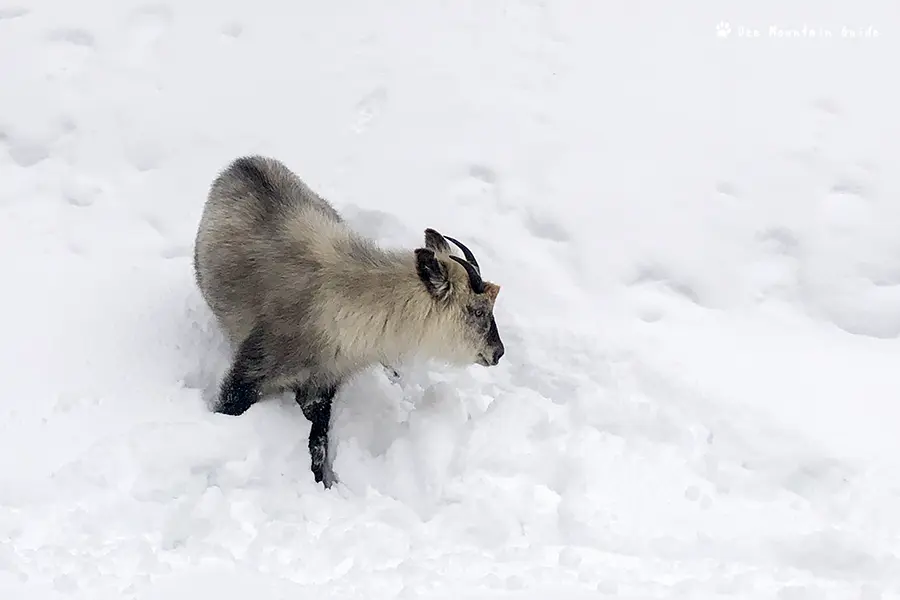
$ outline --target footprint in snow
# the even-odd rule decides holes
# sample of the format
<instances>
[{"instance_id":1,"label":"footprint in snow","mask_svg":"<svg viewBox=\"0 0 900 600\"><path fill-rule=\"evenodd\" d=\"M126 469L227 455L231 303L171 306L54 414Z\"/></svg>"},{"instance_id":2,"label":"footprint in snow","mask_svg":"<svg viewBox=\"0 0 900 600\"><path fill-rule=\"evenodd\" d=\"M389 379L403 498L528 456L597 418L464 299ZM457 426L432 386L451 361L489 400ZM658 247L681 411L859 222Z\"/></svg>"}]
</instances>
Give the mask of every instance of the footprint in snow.
<instances>
[{"instance_id":1,"label":"footprint in snow","mask_svg":"<svg viewBox=\"0 0 900 600\"><path fill-rule=\"evenodd\" d=\"M870 203L872 193L868 185L862 180L851 177L844 177L837 180L830 188L821 203L821 211L826 221L836 230L852 230L858 227L866 227L873 217L872 210Z\"/></svg>"},{"instance_id":2,"label":"footprint in snow","mask_svg":"<svg viewBox=\"0 0 900 600\"><path fill-rule=\"evenodd\" d=\"M29 9L22 7L0 7L0 20L10 20L18 18L25 16L29 13Z\"/></svg>"},{"instance_id":3,"label":"footprint in snow","mask_svg":"<svg viewBox=\"0 0 900 600\"><path fill-rule=\"evenodd\" d=\"M243 34L244 30L244 26L239 22L231 22L225 25L224 25L221 31L222 35L228 38L235 39L239 37Z\"/></svg>"},{"instance_id":4,"label":"footprint in snow","mask_svg":"<svg viewBox=\"0 0 900 600\"><path fill-rule=\"evenodd\" d=\"M50 77L59 78L66 78L76 76L81 73L87 63L91 60L95 53L95 37L90 31L80 28L59 28L51 31L46 35L44 47L46 58L46 72Z\"/></svg>"},{"instance_id":5,"label":"footprint in snow","mask_svg":"<svg viewBox=\"0 0 900 600\"><path fill-rule=\"evenodd\" d=\"M532 235L539 238L555 242L566 242L571 239L565 228L554 219L548 215L537 215L530 211L524 221L524 225Z\"/></svg>"},{"instance_id":6,"label":"footprint in snow","mask_svg":"<svg viewBox=\"0 0 900 600\"><path fill-rule=\"evenodd\" d=\"M795 256L799 247L799 239L793 231L783 227L773 227L759 232L755 237L756 241L765 249L775 254L790 256Z\"/></svg>"},{"instance_id":7,"label":"footprint in snow","mask_svg":"<svg viewBox=\"0 0 900 600\"><path fill-rule=\"evenodd\" d=\"M865 200L869 195L869 188L865 183L855 178L850 177L846 177L838 180L831 186L830 190L831 194L849 195L858 197Z\"/></svg>"},{"instance_id":8,"label":"footprint in snow","mask_svg":"<svg viewBox=\"0 0 900 600\"><path fill-rule=\"evenodd\" d=\"M384 110L388 100L386 87L378 86L361 99L357 104L355 108L356 118L353 127L353 131L358 134L364 133L380 115Z\"/></svg>"},{"instance_id":9,"label":"footprint in snow","mask_svg":"<svg viewBox=\"0 0 900 600\"><path fill-rule=\"evenodd\" d=\"M95 41L93 34L88 30L77 28L64 28L53 30L48 34L47 39L51 41L89 48L93 48Z\"/></svg>"},{"instance_id":10,"label":"footprint in snow","mask_svg":"<svg viewBox=\"0 0 900 600\"><path fill-rule=\"evenodd\" d=\"M477 163L473 163L466 166L453 183L451 195L464 205L476 205L482 206L485 201L492 203L498 212L510 212L510 207L504 206L499 194L500 188L500 177L496 170L489 166Z\"/></svg>"},{"instance_id":11,"label":"footprint in snow","mask_svg":"<svg viewBox=\"0 0 900 600\"><path fill-rule=\"evenodd\" d=\"M39 135L22 135L18 133L0 130L0 148L4 147L11 160L20 167L29 168L48 158L51 153L48 143Z\"/></svg>"},{"instance_id":12,"label":"footprint in snow","mask_svg":"<svg viewBox=\"0 0 900 600\"><path fill-rule=\"evenodd\" d=\"M819 112L830 117L835 117L841 114L840 108L835 101L829 98L822 97L815 100L812 104L813 108Z\"/></svg>"},{"instance_id":13,"label":"footprint in snow","mask_svg":"<svg viewBox=\"0 0 900 600\"><path fill-rule=\"evenodd\" d=\"M37 140L19 140L6 143L8 154L15 164L21 167L26 168L31 167L50 157L50 150L46 145Z\"/></svg>"},{"instance_id":14,"label":"footprint in snow","mask_svg":"<svg viewBox=\"0 0 900 600\"><path fill-rule=\"evenodd\" d=\"M495 170L487 166L479 164L472 164L468 170L468 175L472 178L483 183L485 186L494 186L498 181L499 177Z\"/></svg>"},{"instance_id":15,"label":"footprint in snow","mask_svg":"<svg viewBox=\"0 0 900 600\"><path fill-rule=\"evenodd\" d=\"M632 287L642 287L649 286L653 288L661 289L681 297L699 306L704 306L700 298L693 286L668 272L668 270L659 265L650 265L639 268L637 275L628 282Z\"/></svg>"},{"instance_id":16,"label":"footprint in snow","mask_svg":"<svg viewBox=\"0 0 900 600\"><path fill-rule=\"evenodd\" d=\"M719 181L715 186L715 191L722 196L729 198L738 198L738 194L735 186L731 183L724 181Z\"/></svg>"},{"instance_id":17,"label":"footprint in snow","mask_svg":"<svg viewBox=\"0 0 900 600\"><path fill-rule=\"evenodd\" d=\"M354 205L346 205L342 211L344 217L353 228L361 233L374 239L388 242L395 239L399 241L409 235L409 230L398 218L384 211L360 208Z\"/></svg>"},{"instance_id":18,"label":"footprint in snow","mask_svg":"<svg viewBox=\"0 0 900 600\"><path fill-rule=\"evenodd\" d=\"M84 208L92 206L103 193L104 191L102 184L86 178L78 176L65 183L63 189L63 195L67 203L72 206L78 208Z\"/></svg>"}]
</instances>

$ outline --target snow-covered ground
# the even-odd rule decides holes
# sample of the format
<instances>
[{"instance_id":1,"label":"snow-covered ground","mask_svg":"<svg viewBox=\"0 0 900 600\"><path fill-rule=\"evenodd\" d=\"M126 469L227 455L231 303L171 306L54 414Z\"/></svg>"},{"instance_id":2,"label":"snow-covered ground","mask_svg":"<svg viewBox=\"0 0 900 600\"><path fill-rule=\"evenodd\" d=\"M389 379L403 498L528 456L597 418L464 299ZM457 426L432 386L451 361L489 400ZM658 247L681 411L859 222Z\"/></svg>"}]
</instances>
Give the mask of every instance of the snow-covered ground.
<instances>
[{"instance_id":1,"label":"snow-covered ground","mask_svg":"<svg viewBox=\"0 0 900 600\"><path fill-rule=\"evenodd\" d=\"M0 597L4 600L376 598L674 598L883 599L900 597L900 90L900 14L895 1L773 1L411 0L326 2L267 0L0 0L0 250L3 258L0 369ZM454 370L431 364L405 365L397 386L378 368L356 380L338 397L332 435L341 484L327 491L313 483L306 446L309 424L289 398L266 401L239 418L210 414L204 402L227 364L228 352L191 279L191 245L207 188L216 172L236 156L256 152L277 156L328 198L358 227L386 244L419 245L428 226L469 243L490 279L503 285L495 312L507 353L499 367Z\"/></svg>"}]
</instances>

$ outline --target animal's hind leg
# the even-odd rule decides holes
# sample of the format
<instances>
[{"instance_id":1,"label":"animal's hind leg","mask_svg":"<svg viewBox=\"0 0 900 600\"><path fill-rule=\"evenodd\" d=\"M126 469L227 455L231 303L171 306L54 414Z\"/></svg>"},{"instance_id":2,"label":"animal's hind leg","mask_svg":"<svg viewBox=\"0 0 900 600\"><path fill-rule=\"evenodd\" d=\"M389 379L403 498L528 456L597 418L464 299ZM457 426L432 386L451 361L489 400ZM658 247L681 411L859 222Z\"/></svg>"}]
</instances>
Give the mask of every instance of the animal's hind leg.
<instances>
[{"instance_id":1,"label":"animal's hind leg","mask_svg":"<svg viewBox=\"0 0 900 600\"><path fill-rule=\"evenodd\" d=\"M263 349L263 331L261 327L257 326L240 345L230 368L220 388L216 412L234 416L241 415L259 400L261 390L260 386L263 376L263 364L265 355Z\"/></svg>"},{"instance_id":2,"label":"animal's hind leg","mask_svg":"<svg viewBox=\"0 0 900 600\"><path fill-rule=\"evenodd\" d=\"M337 480L329 456L329 438L333 399L340 385L336 384L320 385L311 380L295 388L295 398L307 419L311 421L311 426L308 443L311 461L311 469L317 483L323 483L325 488L330 488Z\"/></svg>"}]
</instances>

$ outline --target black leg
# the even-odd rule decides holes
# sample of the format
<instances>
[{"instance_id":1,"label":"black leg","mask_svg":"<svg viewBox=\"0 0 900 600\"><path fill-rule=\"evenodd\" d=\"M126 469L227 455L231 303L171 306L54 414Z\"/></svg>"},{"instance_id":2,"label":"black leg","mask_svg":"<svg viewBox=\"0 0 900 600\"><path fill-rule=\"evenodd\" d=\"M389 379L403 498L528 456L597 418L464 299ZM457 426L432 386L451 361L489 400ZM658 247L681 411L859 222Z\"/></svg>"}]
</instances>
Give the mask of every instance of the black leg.
<instances>
[{"instance_id":1,"label":"black leg","mask_svg":"<svg viewBox=\"0 0 900 600\"><path fill-rule=\"evenodd\" d=\"M234 416L241 415L259 400L264 354L262 345L263 331L261 327L256 327L240 346L235 356L234 361L220 388L217 408L215 412Z\"/></svg>"},{"instance_id":2,"label":"black leg","mask_svg":"<svg viewBox=\"0 0 900 600\"><path fill-rule=\"evenodd\" d=\"M382 366L386 375L392 384L399 384L401 379L401 375L399 371L395 368L386 364L382 363Z\"/></svg>"},{"instance_id":3,"label":"black leg","mask_svg":"<svg viewBox=\"0 0 900 600\"><path fill-rule=\"evenodd\" d=\"M333 400L339 386L335 384L321 386L311 382L307 382L295 390L295 397L305 416L311 423L309 438L309 449L311 461L311 469L317 483L323 483L325 488L330 488L337 479L334 473L328 455L328 440Z\"/></svg>"}]
</instances>

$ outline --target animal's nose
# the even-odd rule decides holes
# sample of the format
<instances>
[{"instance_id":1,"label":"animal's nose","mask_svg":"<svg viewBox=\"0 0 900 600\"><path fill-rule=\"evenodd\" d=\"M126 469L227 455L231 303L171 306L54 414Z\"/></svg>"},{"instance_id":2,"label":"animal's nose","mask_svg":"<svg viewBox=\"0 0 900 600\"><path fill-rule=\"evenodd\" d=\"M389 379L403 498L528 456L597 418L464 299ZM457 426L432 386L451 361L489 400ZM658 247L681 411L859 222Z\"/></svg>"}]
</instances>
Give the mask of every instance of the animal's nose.
<instances>
[{"instance_id":1,"label":"animal's nose","mask_svg":"<svg viewBox=\"0 0 900 600\"><path fill-rule=\"evenodd\" d=\"M495 350L493 354L492 359L493 365L498 365L499 361L504 354L505 351L503 346L501 346Z\"/></svg>"}]
</instances>

